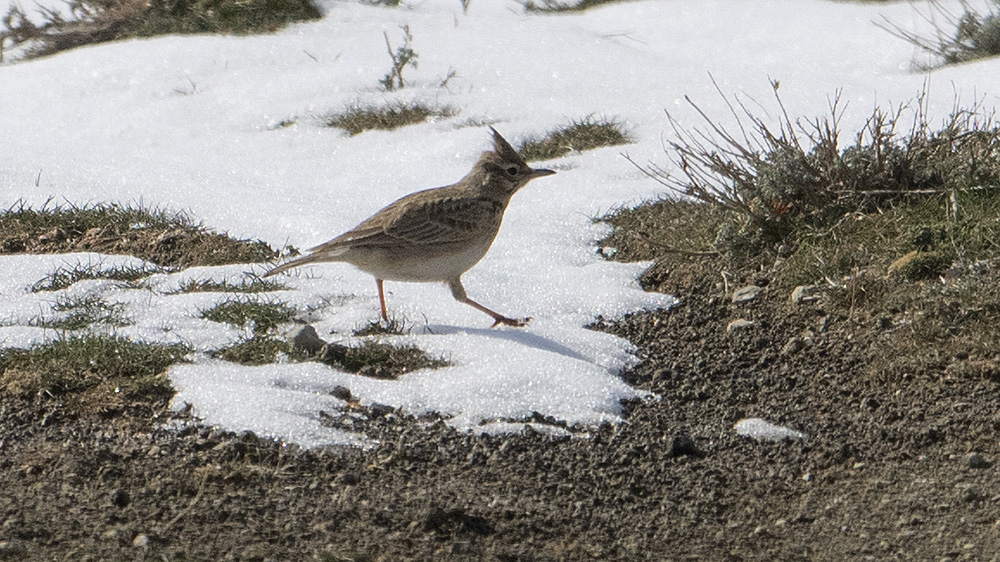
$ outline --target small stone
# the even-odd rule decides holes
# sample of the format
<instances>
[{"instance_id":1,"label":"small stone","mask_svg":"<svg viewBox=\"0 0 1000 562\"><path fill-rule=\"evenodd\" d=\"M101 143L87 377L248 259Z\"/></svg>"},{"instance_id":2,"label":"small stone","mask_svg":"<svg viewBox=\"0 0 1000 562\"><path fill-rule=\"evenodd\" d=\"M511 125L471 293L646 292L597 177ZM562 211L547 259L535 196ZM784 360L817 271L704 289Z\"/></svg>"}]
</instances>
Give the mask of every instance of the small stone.
<instances>
[{"instance_id":1,"label":"small stone","mask_svg":"<svg viewBox=\"0 0 1000 562\"><path fill-rule=\"evenodd\" d=\"M962 500L969 503L982 501L985 497L976 486L968 485L966 486L960 487L959 492Z\"/></svg>"},{"instance_id":2,"label":"small stone","mask_svg":"<svg viewBox=\"0 0 1000 562\"><path fill-rule=\"evenodd\" d=\"M317 332L313 326L306 324L299 324L290 329L285 335L286 340L292 345L293 349L304 352L310 355L314 355L320 351L327 343L319 337Z\"/></svg>"},{"instance_id":3,"label":"small stone","mask_svg":"<svg viewBox=\"0 0 1000 562\"><path fill-rule=\"evenodd\" d=\"M744 319L737 319L732 321L727 325L726 330L727 333L731 333L734 331L738 330L752 326L755 322Z\"/></svg>"},{"instance_id":4,"label":"small stone","mask_svg":"<svg viewBox=\"0 0 1000 562\"><path fill-rule=\"evenodd\" d=\"M829 328L831 320L830 315L824 315L820 321L818 329L822 333L826 332Z\"/></svg>"},{"instance_id":5,"label":"small stone","mask_svg":"<svg viewBox=\"0 0 1000 562\"><path fill-rule=\"evenodd\" d=\"M966 456L967 467L974 469L983 469L990 468L994 464L978 453L971 453Z\"/></svg>"},{"instance_id":6,"label":"small stone","mask_svg":"<svg viewBox=\"0 0 1000 562\"><path fill-rule=\"evenodd\" d=\"M701 457L705 454L698 449L693 439L685 432L680 432L671 438L671 449L670 453L672 457L690 456L697 457Z\"/></svg>"},{"instance_id":7,"label":"small stone","mask_svg":"<svg viewBox=\"0 0 1000 562\"><path fill-rule=\"evenodd\" d=\"M144 533L139 534L133 539L132 544L134 547L141 548L147 548L149 543L149 537Z\"/></svg>"},{"instance_id":8,"label":"small stone","mask_svg":"<svg viewBox=\"0 0 1000 562\"><path fill-rule=\"evenodd\" d=\"M49 230L44 233L38 238L39 242L58 242L66 239L66 232L62 229L58 227L56 227Z\"/></svg>"},{"instance_id":9,"label":"small stone","mask_svg":"<svg viewBox=\"0 0 1000 562\"><path fill-rule=\"evenodd\" d=\"M801 304L811 302L818 299L820 293L819 288L815 285L799 285L793 290L790 298L792 303L797 304Z\"/></svg>"},{"instance_id":10,"label":"small stone","mask_svg":"<svg viewBox=\"0 0 1000 562\"><path fill-rule=\"evenodd\" d=\"M371 418L382 418L387 416L395 412L395 408L391 406L383 404L377 403L372 403L368 408L368 413Z\"/></svg>"},{"instance_id":11,"label":"small stone","mask_svg":"<svg viewBox=\"0 0 1000 562\"><path fill-rule=\"evenodd\" d=\"M336 398L343 401L348 402L352 401L352 395L351 391L347 388L340 385L336 385L330 394Z\"/></svg>"},{"instance_id":12,"label":"small stone","mask_svg":"<svg viewBox=\"0 0 1000 562\"><path fill-rule=\"evenodd\" d=\"M129 504L130 500L128 493L120 489L116 489L111 492L110 497L111 503L115 506L120 508L124 508Z\"/></svg>"},{"instance_id":13,"label":"small stone","mask_svg":"<svg viewBox=\"0 0 1000 562\"><path fill-rule=\"evenodd\" d=\"M781 354L786 356L793 355L797 353L803 349L806 345L805 341L796 337L792 337L781 350Z\"/></svg>"},{"instance_id":14,"label":"small stone","mask_svg":"<svg viewBox=\"0 0 1000 562\"><path fill-rule=\"evenodd\" d=\"M732 302L737 303L749 301L756 298L761 290L761 287L754 285L750 285L735 290L732 297Z\"/></svg>"}]
</instances>

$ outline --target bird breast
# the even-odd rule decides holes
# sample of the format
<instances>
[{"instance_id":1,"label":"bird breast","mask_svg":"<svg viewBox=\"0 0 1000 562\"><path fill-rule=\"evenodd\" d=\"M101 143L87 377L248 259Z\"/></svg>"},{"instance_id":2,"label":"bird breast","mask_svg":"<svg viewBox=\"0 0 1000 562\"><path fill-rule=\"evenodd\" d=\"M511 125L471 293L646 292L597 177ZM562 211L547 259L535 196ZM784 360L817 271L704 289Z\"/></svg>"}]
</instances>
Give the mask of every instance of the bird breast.
<instances>
[{"instance_id":1,"label":"bird breast","mask_svg":"<svg viewBox=\"0 0 1000 562\"><path fill-rule=\"evenodd\" d=\"M489 249L493 240L492 236L466 244L444 247L431 251L427 248L414 248L410 247L367 249L360 251L356 249L348 249L342 259L379 279L395 281L424 282L448 281L456 279L482 259Z\"/></svg>"}]
</instances>

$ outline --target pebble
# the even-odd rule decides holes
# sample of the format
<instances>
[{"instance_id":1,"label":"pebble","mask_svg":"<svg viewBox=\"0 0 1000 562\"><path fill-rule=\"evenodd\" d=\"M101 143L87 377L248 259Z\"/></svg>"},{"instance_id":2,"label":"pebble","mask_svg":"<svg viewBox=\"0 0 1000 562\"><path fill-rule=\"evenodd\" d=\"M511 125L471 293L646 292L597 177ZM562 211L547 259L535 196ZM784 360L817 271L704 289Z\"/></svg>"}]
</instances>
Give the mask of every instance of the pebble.
<instances>
[{"instance_id":1,"label":"pebble","mask_svg":"<svg viewBox=\"0 0 1000 562\"><path fill-rule=\"evenodd\" d=\"M785 356L792 355L799 352L805 347L806 343L801 339L796 337L792 337L786 344L782 349L780 353Z\"/></svg>"},{"instance_id":2,"label":"pebble","mask_svg":"<svg viewBox=\"0 0 1000 562\"><path fill-rule=\"evenodd\" d=\"M110 494L110 498L112 505L120 508L124 508L129 504L130 500L128 493L120 489L114 489Z\"/></svg>"},{"instance_id":3,"label":"pebble","mask_svg":"<svg viewBox=\"0 0 1000 562\"><path fill-rule=\"evenodd\" d=\"M819 288L815 285L799 285L793 290L790 298L793 303L798 304L806 303L814 301L819 298Z\"/></svg>"},{"instance_id":4,"label":"pebble","mask_svg":"<svg viewBox=\"0 0 1000 562\"><path fill-rule=\"evenodd\" d=\"M743 319L737 319L732 321L727 325L726 330L727 333L731 333L736 330L742 329L753 325L755 323L749 320Z\"/></svg>"},{"instance_id":5,"label":"pebble","mask_svg":"<svg viewBox=\"0 0 1000 562\"><path fill-rule=\"evenodd\" d=\"M969 468L976 469L984 469L992 467L992 463L984 457L978 453L972 453L966 456L966 461Z\"/></svg>"},{"instance_id":6,"label":"pebble","mask_svg":"<svg viewBox=\"0 0 1000 562\"><path fill-rule=\"evenodd\" d=\"M758 295L761 289L761 287L754 285L750 285L735 290L732 297L732 302L736 303L749 301L755 299Z\"/></svg>"},{"instance_id":7,"label":"pebble","mask_svg":"<svg viewBox=\"0 0 1000 562\"><path fill-rule=\"evenodd\" d=\"M704 453L698 449L693 439L687 434L682 432L673 436L671 440L671 457L689 456L700 457L704 456Z\"/></svg>"},{"instance_id":8,"label":"pebble","mask_svg":"<svg viewBox=\"0 0 1000 562\"><path fill-rule=\"evenodd\" d=\"M336 398L343 401L348 402L352 400L352 394L349 388L340 385L336 385L330 394Z\"/></svg>"},{"instance_id":9,"label":"pebble","mask_svg":"<svg viewBox=\"0 0 1000 562\"><path fill-rule=\"evenodd\" d=\"M295 325L295 326L285 333L286 340L291 344L294 349L306 352L310 355L318 353L327 343L319 337L317 332L313 326L306 324Z\"/></svg>"}]
</instances>

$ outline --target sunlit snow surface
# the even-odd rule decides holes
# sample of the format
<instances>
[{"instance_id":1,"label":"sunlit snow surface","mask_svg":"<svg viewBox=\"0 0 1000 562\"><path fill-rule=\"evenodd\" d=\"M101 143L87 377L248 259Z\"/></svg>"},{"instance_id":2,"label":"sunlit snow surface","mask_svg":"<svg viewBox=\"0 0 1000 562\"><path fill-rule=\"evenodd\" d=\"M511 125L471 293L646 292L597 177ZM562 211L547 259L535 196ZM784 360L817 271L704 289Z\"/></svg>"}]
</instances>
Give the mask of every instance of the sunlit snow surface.
<instances>
[{"instance_id":1,"label":"sunlit snow surface","mask_svg":"<svg viewBox=\"0 0 1000 562\"><path fill-rule=\"evenodd\" d=\"M787 439L806 439L805 434L784 426L780 426L769 422L760 418L747 418L739 421L734 425L734 429L738 435L749 437L762 441L781 441Z\"/></svg>"},{"instance_id":2,"label":"sunlit snow surface","mask_svg":"<svg viewBox=\"0 0 1000 562\"><path fill-rule=\"evenodd\" d=\"M988 61L922 74L912 72L914 48L872 25L883 15L905 26L927 26L910 4L872 5L805 0L637 0L570 15L525 15L518 1L472 2L466 15L455 0L423 0L395 9L327 1L325 19L257 37L189 36L134 40L79 49L45 59L0 65L0 204L130 202L181 210L234 235L305 248L328 240L403 194L457 181L489 145L488 122L514 143L592 114L625 122L635 144L578 153L543 164L559 173L533 182L514 197L492 252L463 278L471 297L505 314L535 318L526 329L487 329L489 318L453 300L444 286L388 283L390 310L414 330L394 339L450 360L452 367L408 374L396 381L371 380L312 363L243 367L208 358L210 352L247 338L246 330L204 320L200 314L226 295L173 293L185 279L238 280L262 266L226 266L157 274L136 288L109 281L83 281L62 291L33 293L30 287L58 267L81 263L138 264L133 257L86 255L0 257L0 343L28 347L60 336L37 325L40 318L54 318L58 299L91 295L116 304L132 325L107 329L140 341L185 343L196 350L190 362L170 369L178 408L188 403L205 422L236 430L247 429L307 446L364 443L364 438L320 426L319 413L344 406L328 392L340 384L365 404L377 402L401 408L408 414L439 413L457 427L496 432L521 427L515 421L537 413L582 426L621 419L620 400L638 395L616 375L634 360L630 343L583 327L595 320L671 304L672 297L642 292L636 280L646 264L610 264L594 251L607 228L591 220L609 210L660 195L662 188L632 167L621 154L667 166L662 139L671 135L665 108L685 126L701 126L684 95L724 123L730 116L709 75L726 94L738 93L765 114L777 115L768 79L778 80L790 116L822 116L839 89L847 139L876 106L911 101L926 85L931 118L944 118L956 97L994 107L1000 63ZM378 317L374 281L345 264L308 267L280 279L290 290L257 296L296 305L328 342L358 343L348 334ZM355 102L374 105L416 99L457 108L459 115L389 132L368 132L352 137L322 125L324 116ZM406 70L409 87L390 95L377 84L390 67L383 32L398 44L401 25L409 25L420 67Z\"/></svg>"}]
</instances>

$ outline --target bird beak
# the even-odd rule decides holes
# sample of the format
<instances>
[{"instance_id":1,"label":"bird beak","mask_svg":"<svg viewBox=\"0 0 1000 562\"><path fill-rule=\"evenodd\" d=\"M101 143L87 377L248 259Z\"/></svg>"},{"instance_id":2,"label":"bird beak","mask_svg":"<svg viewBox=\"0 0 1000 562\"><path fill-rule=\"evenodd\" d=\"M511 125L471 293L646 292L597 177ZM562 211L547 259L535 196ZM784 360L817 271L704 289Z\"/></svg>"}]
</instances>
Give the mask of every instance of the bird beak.
<instances>
[{"instance_id":1,"label":"bird beak","mask_svg":"<svg viewBox=\"0 0 1000 562\"><path fill-rule=\"evenodd\" d=\"M556 173L556 172L552 170L548 169L532 169L531 177L532 179L552 175Z\"/></svg>"}]
</instances>

